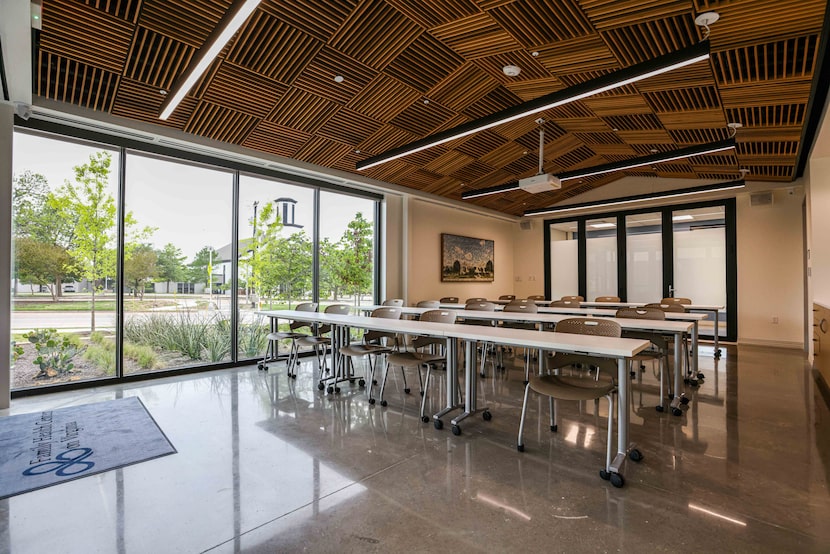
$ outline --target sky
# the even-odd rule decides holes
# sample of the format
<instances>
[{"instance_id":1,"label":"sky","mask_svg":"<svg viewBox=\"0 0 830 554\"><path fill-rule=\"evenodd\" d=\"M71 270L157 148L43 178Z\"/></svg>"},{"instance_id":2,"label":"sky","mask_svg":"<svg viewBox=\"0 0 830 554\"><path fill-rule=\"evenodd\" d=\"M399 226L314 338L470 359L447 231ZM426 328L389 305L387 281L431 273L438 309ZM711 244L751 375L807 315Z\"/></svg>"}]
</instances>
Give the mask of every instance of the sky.
<instances>
[{"instance_id":1,"label":"sky","mask_svg":"<svg viewBox=\"0 0 830 554\"><path fill-rule=\"evenodd\" d=\"M149 242L158 249L169 243L175 244L190 261L196 252L208 245L218 249L231 242L232 212L232 177L230 172L174 162L164 159L128 154L126 181L126 208L136 219L140 227L156 228ZM52 190L74 179L73 167L88 161L90 154L107 148L47 138L15 131L13 173L17 176L27 169L45 175ZM313 224L313 190L253 176L242 175L240 179L240 238L250 237L254 202L258 201L258 210L276 198L288 197L296 200L295 223L302 225L310 238ZM321 195L320 237L338 241L356 212L361 211L365 219L373 221L373 201L324 191ZM115 196L117 185L117 150L111 150L114 158L110 175L110 191Z\"/></svg>"}]
</instances>

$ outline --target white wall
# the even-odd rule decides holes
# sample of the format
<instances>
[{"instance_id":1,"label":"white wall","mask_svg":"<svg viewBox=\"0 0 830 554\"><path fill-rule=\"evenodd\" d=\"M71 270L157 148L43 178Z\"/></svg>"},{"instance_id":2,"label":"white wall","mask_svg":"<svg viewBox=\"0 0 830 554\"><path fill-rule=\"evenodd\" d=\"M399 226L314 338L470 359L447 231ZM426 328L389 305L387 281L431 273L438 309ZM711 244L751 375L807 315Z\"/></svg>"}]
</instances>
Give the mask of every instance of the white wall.
<instances>
[{"instance_id":1,"label":"white wall","mask_svg":"<svg viewBox=\"0 0 830 554\"><path fill-rule=\"evenodd\" d=\"M802 219L803 190L797 186L791 196L786 189L774 190L774 203L770 206L750 207L750 194L737 195L738 317L738 341L743 343L802 347L804 338L803 234ZM772 323L773 317L778 317L778 324Z\"/></svg>"},{"instance_id":2,"label":"white wall","mask_svg":"<svg viewBox=\"0 0 830 554\"><path fill-rule=\"evenodd\" d=\"M541 221L530 221L531 229L523 230L518 223L514 225L514 270L513 293L518 298L525 298L532 295L545 295L544 268L544 259L543 230Z\"/></svg>"},{"instance_id":3,"label":"white wall","mask_svg":"<svg viewBox=\"0 0 830 554\"><path fill-rule=\"evenodd\" d=\"M408 209L406 213L408 242L407 269L407 293L405 299L410 305L422 300L437 299L447 296L457 296L462 302L469 297L497 298L501 294L514 294L514 242L518 224L501 218L485 215L410 197L406 202ZM441 233L448 233L490 240L494 240L494 281L486 283L441 283ZM532 256L541 256L540 242L525 251ZM532 234L535 230L526 232Z\"/></svg>"}]
</instances>

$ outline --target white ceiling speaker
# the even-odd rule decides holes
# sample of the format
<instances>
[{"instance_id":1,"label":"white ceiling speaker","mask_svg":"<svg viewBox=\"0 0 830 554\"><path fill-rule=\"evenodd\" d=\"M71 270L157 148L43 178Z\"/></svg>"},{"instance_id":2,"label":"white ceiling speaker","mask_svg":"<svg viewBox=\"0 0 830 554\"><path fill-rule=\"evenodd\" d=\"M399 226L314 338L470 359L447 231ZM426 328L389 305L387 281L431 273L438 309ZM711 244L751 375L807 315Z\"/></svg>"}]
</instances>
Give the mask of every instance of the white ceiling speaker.
<instances>
[{"instance_id":1,"label":"white ceiling speaker","mask_svg":"<svg viewBox=\"0 0 830 554\"><path fill-rule=\"evenodd\" d=\"M754 193L750 195L750 203L751 207L768 206L774 204L774 196L773 191L767 191L765 192Z\"/></svg>"},{"instance_id":2,"label":"white ceiling speaker","mask_svg":"<svg viewBox=\"0 0 830 554\"><path fill-rule=\"evenodd\" d=\"M18 101L14 101L15 114L19 117L24 120L28 120L32 114L32 106L26 103Z\"/></svg>"}]
</instances>

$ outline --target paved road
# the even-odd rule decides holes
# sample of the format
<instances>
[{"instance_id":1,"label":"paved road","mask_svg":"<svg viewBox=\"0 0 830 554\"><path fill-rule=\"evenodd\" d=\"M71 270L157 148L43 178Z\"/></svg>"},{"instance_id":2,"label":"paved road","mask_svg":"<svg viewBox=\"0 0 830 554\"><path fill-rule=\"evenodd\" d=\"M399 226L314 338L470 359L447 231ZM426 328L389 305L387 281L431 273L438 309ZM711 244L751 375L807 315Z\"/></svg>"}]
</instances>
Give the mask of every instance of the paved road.
<instances>
[{"instance_id":1,"label":"paved road","mask_svg":"<svg viewBox=\"0 0 830 554\"><path fill-rule=\"evenodd\" d=\"M36 328L53 328L61 330L90 330L91 314L87 312L40 312L13 312L11 320L12 332L20 333L30 331ZM96 329L115 329L115 312L96 312L95 318L96 324ZM196 312L190 311L191 315L197 314L205 318L215 317L218 312L205 310ZM139 317L158 312L130 312L124 315L128 319L132 317ZM243 311L242 316L245 321L254 316L251 312ZM222 314L226 319L229 315L227 310L222 310Z\"/></svg>"}]
</instances>

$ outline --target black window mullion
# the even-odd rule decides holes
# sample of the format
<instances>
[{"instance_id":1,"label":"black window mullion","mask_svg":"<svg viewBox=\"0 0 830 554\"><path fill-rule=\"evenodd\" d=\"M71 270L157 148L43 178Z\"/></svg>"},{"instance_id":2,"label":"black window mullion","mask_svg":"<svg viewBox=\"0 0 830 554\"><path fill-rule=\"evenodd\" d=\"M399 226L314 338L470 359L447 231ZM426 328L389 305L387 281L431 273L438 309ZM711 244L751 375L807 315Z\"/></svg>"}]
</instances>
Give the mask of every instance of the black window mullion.
<instances>
[{"instance_id":1,"label":"black window mullion","mask_svg":"<svg viewBox=\"0 0 830 554\"><path fill-rule=\"evenodd\" d=\"M116 366L115 379L123 378L123 340L124 306L123 292L124 279L123 272L124 268L125 232L125 216L126 202L125 198L126 184L126 158L127 154L125 146L119 148L117 208L116 271L117 292L116 297ZM96 286L93 281L92 286Z\"/></svg>"},{"instance_id":2,"label":"black window mullion","mask_svg":"<svg viewBox=\"0 0 830 554\"><path fill-rule=\"evenodd\" d=\"M237 362L239 350L238 343L238 329L239 319L238 304L239 236L239 231L240 171L233 171L232 210L231 267L231 295L230 308L231 312L230 316L231 320L231 359L233 363Z\"/></svg>"},{"instance_id":3,"label":"black window mullion","mask_svg":"<svg viewBox=\"0 0 830 554\"><path fill-rule=\"evenodd\" d=\"M663 274L663 297L673 297L674 280L673 263L674 256L673 251L673 237L672 208L661 209L662 221L662 242ZM672 288L671 292L669 289L670 285Z\"/></svg>"},{"instance_id":4,"label":"black window mullion","mask_svg":"<svg viewBox=\"0 0 830 554\"><path fill-rule=\"evenodd\" d=\"M617 295L622 301L626 301L627 295L627 257L626 224L626 217L622 214L617 214L617 278L618 282Z\"/></svg>"},{"instance_id":5,"label":"black window mullion","mask_svg":"<svg viewBox=\"0 0 830 554\"><path fill-rule=\"evenodd\" d=\"M587 252L586 221L585 217L578 220L578 287L579 289L578 294L583 297L585 297L587 292Z\"/></svg>"}]
</instances>

